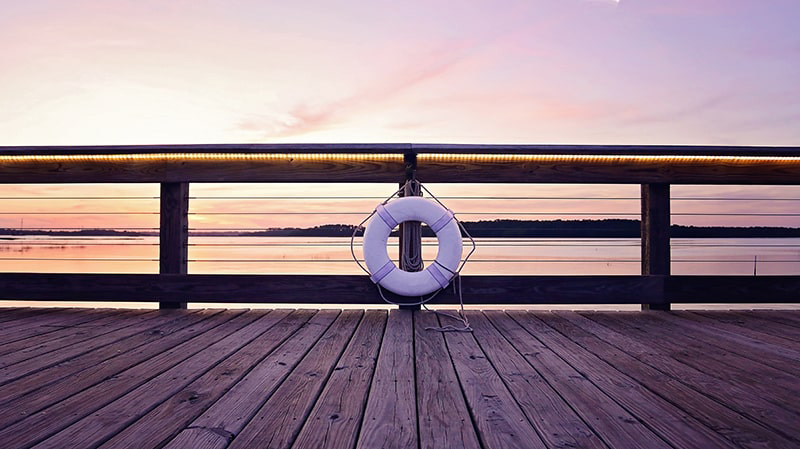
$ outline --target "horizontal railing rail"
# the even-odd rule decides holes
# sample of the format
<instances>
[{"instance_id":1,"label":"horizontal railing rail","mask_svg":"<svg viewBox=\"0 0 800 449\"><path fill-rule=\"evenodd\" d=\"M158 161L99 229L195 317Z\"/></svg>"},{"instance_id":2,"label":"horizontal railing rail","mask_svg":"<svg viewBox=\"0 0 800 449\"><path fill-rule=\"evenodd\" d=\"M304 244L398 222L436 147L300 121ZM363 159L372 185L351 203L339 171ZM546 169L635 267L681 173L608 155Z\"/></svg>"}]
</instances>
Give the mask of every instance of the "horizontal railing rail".
<instances>
[{"instance_id":1,"label":"horizontal railing rail","mask_svg":"<svg viewBox=\"0 0 800 449\"><path fill-rule=\"evenodd\" d=\"M557 145L330 144L255 144L243 145L90 146L0 147L0 184L89 183L159 183L159 274L0 273L0 300L46 300L159 301L162 307L183 307L189 302L342 303L373 304L382 302L373 284L363 275L281 275L188 274L189 217L215 212L189 212L189 184L209 182L250 182L401 183L414 178L426 183L522 183L641 184L641 212L619 214L641 216L641 276L533 276L463 276L463 294L467 302L483 304L641 304L646 308L668 309L671 303L798 302L800 276L671 276L670 229L672 217L706 215L701 212L670 212L670 201L684 201L670 196L670 184L729 185L800 185L800 147ZM792 210L762 213L766 216L796 217L800 214ZM457 297L447 290L436 299L443 303L457 302ZM400 251L420 250L421 242L404 241ZM517 212L518 216L545 215L549 212ZM728 212L732 216L746 216L754 213ZM237 212L241 214L263 214L267 212Z\"/></svg>"}]
</instances>

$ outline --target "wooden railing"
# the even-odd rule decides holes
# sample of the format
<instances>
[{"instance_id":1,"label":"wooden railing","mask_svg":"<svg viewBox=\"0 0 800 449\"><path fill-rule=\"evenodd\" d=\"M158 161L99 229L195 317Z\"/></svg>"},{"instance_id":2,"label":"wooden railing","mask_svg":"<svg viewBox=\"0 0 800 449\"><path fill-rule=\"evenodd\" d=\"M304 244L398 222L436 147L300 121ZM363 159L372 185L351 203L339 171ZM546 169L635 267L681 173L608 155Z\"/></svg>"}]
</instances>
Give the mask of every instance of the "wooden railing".
<instances>
[{"instance_id":1,"label":"wooden railing","mask_svg":"<svg viewBox=\"0 0 800 449\"><path fill-rule=\"evenodd\" d=\"M401 182L415 178L424 182L517 183L608 183L641 185L642 274L637 276L463 276L463 298L470 304L642 304L643 308L669 309L671 303L727 303L800 302L800 276L678 276L670 274L670 184L747 184L800 185L800 147L621 146L354 144L282 144L278 145L196 145L68 147L0 147L0 184L27 183L160 183L160 274L0 273L0 299L16 300L121 301L159 301L161 307L185 307L187 302L335 303L374 304L383 302L366 275L187 275L189 184L195 182ZM455 303L459 299L447 291L436 298L438 303Z\"/></svg>"}]
</instances>

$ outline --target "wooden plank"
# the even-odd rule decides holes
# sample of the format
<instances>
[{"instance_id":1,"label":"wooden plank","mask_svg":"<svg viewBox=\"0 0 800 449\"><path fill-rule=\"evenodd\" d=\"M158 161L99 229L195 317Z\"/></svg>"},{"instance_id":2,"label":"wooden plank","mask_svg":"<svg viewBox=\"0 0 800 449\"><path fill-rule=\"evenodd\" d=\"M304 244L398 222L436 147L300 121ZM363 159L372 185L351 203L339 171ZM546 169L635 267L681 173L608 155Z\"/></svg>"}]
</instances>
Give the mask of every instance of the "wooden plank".
<instances>
[{"instance_id":1,"label":"wooden plank","mask_svg":"<svg viewBox=\"0 0 800 449\"><path fill-rule=\"evenodd\" d=\"M97 160L44 161L4 160L0 167L0 182L330 182L333 178L345 182L401 182L403 174L402 154L418 154L420 162L418 172L420 179L431 179L437 182L461 182L468 178L476 182L549 182L739 184L796 184L800 178L800 164L791 159L766 160L744 163L734 160L714 160L686 158L691 155L776 156L798 157L797 147L756 148L752 147L612 146L472 145L365 144L361 145L280 145L207 145L76 147L7 147L1 150L0 157L31 154L114 154L191 153L204 154L202 158L166 159L105 158ZM466 157L471 154L565 155L527 161L511 157L482 158ZM221 153L270 154L268 159L228 159L217 157ZM273 157L284 153L310 153L309 157ZM572 155L613 156L618 158L588 158L575 160ZM620 155L645 156L634 161L618 159ZM666 160L651 157L665 154L682 156ZM442 158L430 153L461 156ZM359 157L341 157L348 153ZM325 157L327 153L341 156Z\"/></svg>"},{"instance_id":2,"label":"wooden plank","mask_svg":"<svg viewBox=\"0 0 800 449\"><path fill-rule=\"evenodd\" d=\"M523 326L605 393L676 448L693 449L699 447L732 448L737 447L700 423L697 419L687 415L684 411L644 387L629 376L617 370L592 353L586 350L547 325L539 318L539 314L510 312L511 317L520 317Z\"/></svg>"},{"instance_id":3,"label":"wooden plank","mask_svg":"<svg viewBox=\"0 0 800 449\"><path fill-rule=\"evenodd\" d=\"M508 448L512 447L545 448L545 444L536 432L488 359L471 333L461 332L446 332L445 338L452 361L469 408L483 448Z\"/></svg>"},{"instance_id":4,"label":"wooden plank","mask_svg":"<svg viewBox=\"0 0 800 449\"><path fill-rule=\"evenodd\" d=\"M75 309L71 310L67 309L45 315L41 317L32 316L21 319L3 326L0 330L0 342L7 343L54 332L60 329L91 321L100 318L104 312L102 311L83 309Z\"/></svg>"},{"instance_id":5,"label":"wooden plank","mask_svg":"<svg viewBox=\"0 0 800 449\"><path fill-rule=\"evenodd\" d=\"M442 333L428 328L436 328L440 325L435 313L426 311L414 313L414 331L417 403L419 431L419 443L421 449L440 449L453 448L476 449L481 447L455 372Z\"/></svg>"},{"instance_id":6,"label":"wooden plank","mask_svg":"<svg viewBox=\"0 0 800 449\"><path fill-rule=\"evenodd\" d=\"M747 386L740 383L730 383L706 373L671 357L667 354L642 343L645 340L625 326L617 325L613 322L605 322L601 324L599 320L612 314L607 312L591 312L579 314L571 311L555 313L617 348L656 369L715 399L719 402L763 425L796 440L800 440L800 431L794 424L797 418L796 414L777 407Z\"/></svg>"},{"instance_id":7,"label":"wooden plank","mask_svg":"<svg viewBox=\"0 0 800 449\"><path fill-rule=\"evenodd\" d=\"M642 184L641 189L641 275L662 275L667 276L671 274L670 236L671 217L670 212L670 184ZM643 302L641 310L670 310L670 302L661 302L654 304Z\"/></svg>"},{"instance_id":8,"label":"wooden plank","mask_svg":"<svg viewBox=\"0 0 800 449\"><path fill-rule=\"evenodd\" d=\"M584 349L639 383L665 400L679 408L710 429L720 434L732 443L745 448L762 448L766 445L773 448L795 448L797 443L745 417L719 402L681 382L681 378L670 377L606 342L558 314L548 313L541 313L536 316L550 327L556 330Z\"/></svg>"},{"instance_id":9,"label":"wooden plank","mask_svg":"<svg viewBox=\"0 0 800 449\"><path fill-rule=\"evenodd\" d=\"M665 296L673 303L705 303L712 302L735 303L798 303L797 293L800 289L800 276L699 276L688 275L684 276L673 276L665 278Z\"/></svg>"},{"instance_id":10,"label":"wooden plank","mask_svg":"<svg viewBox=\"0 0 800 449\"><path fill-rule=\"evenodd\" d=\"M0 155L35 154L49 155L60 154L138 154L161 153L302 153L355 154L370 153L375 154L390 153L401 154L409 152L417 154L433 153L470 154L542 154L635 155L670 155L679 156L702 155L761 156L800 156L800 146L731 146L709 145L569 145L547 144L441 144L419 143L259 143L257 144L180 144L158 145L104 145L82 146L0 146Z\"/></svg>"},{"instance_id":11,"label":"wooden plank","mask_svg":"<svg viewBox=\"0 0 800 449\"><path fill-rule=\"evenodd\" d=\"M3 326L12 325L22 320L31 318L32 317L40 317L46 314L64 310L64 308L38 307L28 307L24 308L12 309L7 308L5 313L0 317L0 323L7 323Z\"/></svg>"},{"instance_id":12,"label":"wooden plank","mask_svg":"<svg viewBox=\"0 0 800 449\"><path fill-rule=\"evenodd\" d=\"M212 302L303 303L321 301L320 291L325 291L324 302L330 304L385 304L367 275L279 275L199 274L177 275L145 274L74 274L0 273L0 289L7 298L32 300L139 301L160 297L183 297L196 302ZM664 278L657 276L462 276L464 295L473 304L589 304L593 303L638 304L644 301L654 303L662 300ZM458 304L458 296L447 290L438 295L436 301L440 304ZM773 279L773 288L800 283L800 277L790 276Z\"/></svg>"},{"instance_id":13,"label":"wooden plank","mask_svg":"<svg viewBox=\"0 0 800 449\"><path fill-rule=\"evenodd\" d=\"M716 337L696 333L687 327L664 324L650 317L650 315L668 315L659 313L657 314L629 314L599 315L591 317L605 325L609 324L624 329L652 348L659 348L659 343L669 356L700 371L755 393L775 405L789 411L796 412L800 411L796 402L787 398L796 396L796 380L793 376L769 367L720 347ZM651 343L658 340L658 344Z\"/></svg>"},{"instance_id":14,"label":"wooden plank","mask_svg":"<svg viewBox=\"0 0 800 449\"><path fill-rule=\"evenodd\" d=\"M189 202L189 183L160 183L160 215L159 242L159 274L188 274L188 243L189 235L188 224ZM168 296L159 298L159 309L186 309L187 305L185 299L179 296Z\"/></svg>"},{"instance_id":15,"label":"wooden plank","mask_svg":"<svg viewBox=\"0 0 800 449\"><path fill-rule=\"evenodd\" d=\"M190 447L207 449L227 447L233 436L239 433L291 372L330 326L339 314L333 311L324 311L319 313L257 365L200 416L187 425L178 435L167 444L164 448L179 449Z\"/></svg>"},{"instance_id":16,"label":"wooden plank","mask_svg":"<svg viewBox=\"0 0 800 449\"><path fill-rule=\"evenodd\" d=\"M249 313L244 316L256 316L255 320L154 377L131 391L107 404L37 444L40 449L50 448L59 449L65 447L93 447L103 442L137 417L140 410L146 410L180 391L211 368L236 352L273 326L288 314L288 309L262 314Z\"/></svg>"},{"instance_id":17,"label":"wooden plank","mask_svg":"<svg viewBox=\"0 0 800 449\"><path fill-rule=\"evenodd\" d=\"M248 158L229 159L209 158L103 159L84 159L65 161L7 161L0 163L0 183L168 183L213 182L329 182L335 179L342 182L397 183L403 180L403 155L379 155L349 158L316 156L302 157L292 154L252 159Z\"/></svg>"},{"instance_id":18,"label":"wooden plank","mask_svg":"<svg viewBox=\"0 0 800 449\"><path fill-rule=\"evenodd\" d=\"M798 314L796 310L769 310L759 309L757 310L751 310L746 312L752 315L775 322L796 328L800 328L800 314Z\"/></svg>"},{"instance_id":19,"label":"wooden plank","mask_svg":"<svg viewBox=\"0 0 800 449\"><path fill-rule=\"evenodd\" d=\"M774 184L796 185L800 177L800 165L793 161L765 161L755 164L705 161L667 161L642 159L630 160L592 158L574 161L569 156L547 160L522 160L512 157L490 159L468 158L464 160L434 159L430 160L419 154L417 178L441 183L464 182L467 178L470 182L513 183L582 183L649 184Z\"/></svg>"},{"instance_id":20,"label":"wooden plank","mask_svg":"<svg viewBox=\"0 0 800 449\"><path fill-rule=\"evenodd\" d=\"M80 392L64 399L34 413L26 414L23 419L0 430L0 440L13 447L23 447L34 444L48 437L83 418L98 409L144 384L153 378L201 352L211 354L206 349L254 321L259 315L255 314L233 313L217 315L222 323L217 322L213 331L204 333L176 346L166 346L163 340L152 346L157 348L157 354L134 366L112 365L114 369L107 372L103 380Z\"/></svg>"},{"instance_id":21,"label":"wooden plank","mask_svg":"<svg viewBox=\"0 0 800 449\"><path fill-rule=\"evenodd\" d=\"M150 320L157 317L157 313L149 312L129 317L124 321L126 325L113 331L69 347L60 349L55 353L44 353L30 358L24 359L19 362L0 367L0 385L68 360L72 358L90 351L96 348L100 348L123 338L145 331L153 326ZM9 360L16 359L8 355Z\"/></svg>"},{"instance_id":22,"label":"wooden plank","mask_svg":"<svg viewBox=\"0 0 800 449\"><path fill-rule=\"evenodd\" d=\"M4 367L63 348L69 351L71 347L104 335L118 331L123 328L133 324L140 320L147 320L157 317L157 312L144 310L121 310L114 314L108 313L96 320L60 329L42 336L30 338L3 345L0 353L3 357L0 367ZM127 321L135 316L139 320Z\"/></svg>"},{"instance_id":23,"label":"wooden plank","mask_svg":"<svg viewBox=\"0 0 800 449\"><path fill-rule=\"evenodd\" d=\"M570 406L480 312L470 312L468 316L476 338L490 361L532 425L548 447L609 448L603 442Z\"/></svg>"},{"instance_id":24,"label":"wooden plank","mask_svg":"<svg viewBox=\"0 0 800 449\"><path fill-rule=\"evenodd\" d=\"M796 350L800 349L800 327L796 327L791 325L786 325L749 312L727 311L693 311L690 315L703 317L700 322L706 322L705 319L709 319L726 324L734 326L730 329L763 341L769 342L781 346L785 346Z\"/></svg>"},{"instance_id":25,"label":"wooden plank","mask_svg":"<svg viewBox=\"0 0 800 449\"><path fill-rule=\"evenodd\" d=\"M364 408L372 379L376 361L387 319L385 311L367 310L360 324L327 382L325 387L292 446L293 449L354 448L359 428L363 418Z\"/></svg>"},{"instance_id":26,"label":"wooden plank","mask_svg":"<svg viewBox=\"0 0 800 449\"><path fill-rule=\"evenodd\" d=\"M60 340L67 338L79 338L86 335L88 331L100 330L104 329L103 320L114 320L126 313L124 310L87 311L85 312L92 317L97 317L97 319L83 322L72 326L66 326L59 324L49 324L54 330L50 332L12 341L5 341L0 348L0 356L23 350L32 350L40 345L46 345L50 346L57 345ZM13 337L9 335L8 339L11 340ZM35 322L28 325L34 326Z\"/></svg>"},{"instance_id":27,"label":"wooden plank","mask_svg":"<svg viewBox=\"0 0 800 449\"><path fill-rule=\"evenodd\" d=\"M259 446L277 449L290 447L305 421L319 394L355 330L363 314L360 310L345 310L341 314L281 385L238 434L233 437L229 449L249 448Z\"/></svg>"},{"instance_id":28,"label":"wooden plank","mask_svg":"<svg viewBox=\"0 0 800 449\"><path fill-rule=\"evenodd\" d=\"M99 447L106 448L160 447L213 404L234 385L238 382L275 349L315 315L315 311L306 310L293 312L233 354L192 382L126 427L124 423L118 421L104 429L106 436L111 438ZM125 409L127 404L118 404L118 410L105 408L107 417ZM331 315L327 322L319 319L311 322L312 326L318 324L324 327L335 318Z\"/></svg>"},{"instance_id":29,"label":"wooden plank","mask_svg":"<svg viewBox=\"0 0 800 449\"><path fill-rule=\"evenodd\" d=\"M326 304L384 304L373 283L364 275L284 275L196 274L174 275L149 274L9 273L0 273L0 290L6 298L22 300L113 301L117 302L151 300L158 297L184 297L197 302L305 303L320 300L318 293L324 289ZM795 303L800 286L800 276L623 276L462 276L464 297L474 304L631 304L668 302L695 303L722 301L729 303L754 302L778 302ZM458 304L458 297L448 290L437 296L437 304Z\"/></svg>"},{"instance_id":30,"label":"wooden plank","mask_svg":"<svg viewBox=\"0 0 800 449\"><path fill-rule=\"evenodd\" d=\"M700 322L693 320L697 316L685 311L678 311L672 314L652 315L660 321L680 326L698 338L713 345L758 362L793 375L800 375L800 352L781 343L769 342L769 336L757 334L747 335L747 330L734 329L730 330L728 326L715 320L704 320L697 318Z\"/></svg>"},{"instance_id":31,"label":"wooden plank","mask_svg":"<svg viewBox=\"0 0 800 449\"><path fill-rule=\"evenodd\" d=\"M672 447L626 410L614 401L566 362L556 353L532 335L516 321L506 314L498 311L488 311L484 313L492 323L576 412L609 447L618 448L666 449Z\"/></svg>"},{"instance_id":32,"label":"wooden plank","mask_svg":"<svg viewBox=\"0 0 800 449\"><path fill-rule=\"evenodd\" d=\"M356 448L375 448L380 447L385 449L418 447L417 411L414 372L413 310L390 310L389 315L368 398L358 441Z\"/></svg>"},{"instance_id":33,"label":"wooden plank","mask_svg":"<svg viewBox=\"0 0 800 449\"><path fill-rule=\"evenodd\" d=\"M121 360L127 360L127 367L136 363L132 360L142 360L153 353L149 351L159 345L142 346L163 339L167 339L177 344L179 336L187 340L191 334L198 332L210 323L196 324L202 320L210 317L221 311L197 311L190 313L183 313L179 316L164 316L158 320L151 322L153 328L98 348L52 367L34 372L0 387L0 426L10 424L9 419L23 419L10 412L19 409L28 415L55 402L103 380L111 374L109 366L117 365ZM195 326L194 328L184 329L189 326Z\"/></svg>"}]
</instances>

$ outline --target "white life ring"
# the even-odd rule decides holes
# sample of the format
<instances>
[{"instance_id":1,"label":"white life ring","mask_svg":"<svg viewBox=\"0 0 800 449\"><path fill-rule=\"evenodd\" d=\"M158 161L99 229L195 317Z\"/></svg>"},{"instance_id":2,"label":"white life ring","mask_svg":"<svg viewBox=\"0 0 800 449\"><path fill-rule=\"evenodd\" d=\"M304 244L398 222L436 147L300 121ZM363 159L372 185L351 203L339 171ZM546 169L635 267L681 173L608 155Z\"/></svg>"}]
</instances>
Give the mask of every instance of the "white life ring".
<instances>
[{"instance_id":1,"label":"white life ring","mask_svg":"<svg viewBox=\"0 0 800 449\"><path fill-rule=\"evenodd\" d=\"M462 236L457 222L453 216L453 212L433 201L420 197L403 197L377 207L375 214L367 225L363 239L364 258L372 281L390 291L403 296L422 296L446 287L455 275L462 255ZM420 221L428 225L436 234L438 242L438 252L435 261L422 271L410 272L399 269L389 257L387 249L388 238L395 227L404 221Z\"/></svg>"}]
</instances>

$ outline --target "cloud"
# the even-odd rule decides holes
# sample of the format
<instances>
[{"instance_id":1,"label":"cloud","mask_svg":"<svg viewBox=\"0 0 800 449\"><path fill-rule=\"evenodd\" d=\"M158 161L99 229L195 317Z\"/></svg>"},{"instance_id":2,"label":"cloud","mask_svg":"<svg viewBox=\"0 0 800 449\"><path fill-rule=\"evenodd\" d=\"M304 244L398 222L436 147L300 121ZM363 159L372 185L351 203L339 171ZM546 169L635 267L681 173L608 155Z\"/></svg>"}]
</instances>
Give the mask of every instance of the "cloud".
<instances>
[{"instance_id":1,"label":"cloud","mask_svg":"<svg viewBox=\"0 0 800 449\"><path fill-rule=\"evenodd\" d=\"M348 95L322 102L313 98L298 98L291 100L292 105L277 111L266 112L262 115L243 118L235 126L237 130L256 134L261 139L266 139L297 136L321 130L352 119L359 114L364 114L373 109L379 109L388 102L404 95L415 88L431 81L439 80L454 68L470 57L470 46L464 43L444 45L438 48L422 52L406 60L411 61L402 67L385 70L375 78L371 84L355 88L353 93Z\"/></svg>"}]
</instances>

